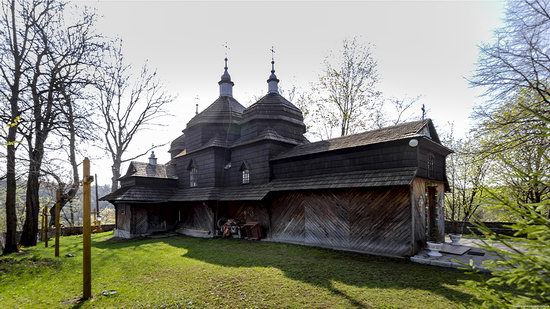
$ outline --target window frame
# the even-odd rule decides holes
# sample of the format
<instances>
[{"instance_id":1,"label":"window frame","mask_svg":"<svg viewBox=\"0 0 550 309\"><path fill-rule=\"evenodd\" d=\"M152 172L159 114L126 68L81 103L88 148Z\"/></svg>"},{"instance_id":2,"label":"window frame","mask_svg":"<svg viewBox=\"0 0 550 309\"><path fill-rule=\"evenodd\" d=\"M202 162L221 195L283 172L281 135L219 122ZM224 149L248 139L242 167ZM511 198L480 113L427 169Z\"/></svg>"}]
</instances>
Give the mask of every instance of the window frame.
<instances>
[{"instance_id":1,"label":"window frame","mask_svg":"<svg viewBox=\"0 0 550 309\"><path fill-rule=\"evenodd\" d=\"M432 179L435 178L435 165L434 160L435 162L435 158L434 154L429 154L428 158L427 167L428 178Z\"/></svg>"},{"instance_id":2,"label":"window frame","mask_svg":"<svg viewBox=\"0 0 550 309\"><path fill-rule=\"evenodd\" d=\"M249 184L250 182L250 171L247 167L246 169L243 169L241 174L242 176L241 180L241 184Z\"/></svg>"},{"instance_id":3,"label":"window frame","mask_svg":"<svg viewBox=\"0 0 550 309\"><path fill-rule=\"evenodd\" d=\"M189 181L190 179L189 185L191 188L198 187L198 179L199 173L198 175L198 170L194 165L190 170L190 176Z\"/></svg>"}]
</instances>

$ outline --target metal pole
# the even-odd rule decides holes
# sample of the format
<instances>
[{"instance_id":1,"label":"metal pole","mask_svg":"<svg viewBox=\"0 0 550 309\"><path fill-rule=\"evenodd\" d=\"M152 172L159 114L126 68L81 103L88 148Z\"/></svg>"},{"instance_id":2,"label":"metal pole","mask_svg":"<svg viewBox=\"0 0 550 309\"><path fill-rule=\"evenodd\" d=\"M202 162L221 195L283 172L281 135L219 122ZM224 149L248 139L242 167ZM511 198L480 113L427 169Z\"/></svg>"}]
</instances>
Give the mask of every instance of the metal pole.
<instances>
[{"instance_id":1,"label":"metal pole","mask_svg":"<svg viewBox=\"0 0 550 309\"><path fill-rule=\"evenodd\" d=\"M59 257L59 251L60 231L60 210L61 190L57 188L56 194L55 215L55 257Z\"/></svg>"},{"instance_id":2,"label":"metal pole","mask_svg":"<svg viewBox=\"0 0 550 309\"><path fill-rule=\"evenodd\" d=\"M91 212L91 190L90 185L93 179L90 175L90 162L88 158L85 158L83 164L83 299L86 300L91 298L91 231L91 220L90 216Z\"/></svg>"}]
</instances>

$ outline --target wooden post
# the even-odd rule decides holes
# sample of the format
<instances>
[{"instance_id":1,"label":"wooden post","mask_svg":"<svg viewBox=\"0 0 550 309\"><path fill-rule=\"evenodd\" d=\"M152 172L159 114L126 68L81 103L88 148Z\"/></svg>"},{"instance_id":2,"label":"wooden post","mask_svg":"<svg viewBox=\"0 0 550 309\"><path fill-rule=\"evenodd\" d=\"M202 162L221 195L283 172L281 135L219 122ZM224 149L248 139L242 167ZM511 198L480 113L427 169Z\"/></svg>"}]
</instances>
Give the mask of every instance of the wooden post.
<instances>
[{"instance_id":1,"label":"wooden post","mask_svg":"<svg viewBox=\"0 0 550 309\"><path fill-rule=\"evenodd\" d=\"M95 188L95 214L94 219L96 223L97 227L97 231L100 232L102 231L101 226L101 218L99 208L99 204L98 185L97 174L94 174Z\"/></svg>"},{"instance_id":2,"label":"wooden post","mask_svg":"<svg viewBox=\"0 0 550 309\"><path fill-rule=\"evenodd\" d=\"M91 298L91 231L91 187L90 185L93 179L90 175L90 162L88 158L85 158L83 164L83 299L86 300Z\"/></svg>"},{"instance_id":3,"label":"wooden post","mask_svg":"<svg viewBox=\"0 0 550 309\"><path fill-rule=\"evenodd\" d=\"M48 248L48 230L49 232L48 225L48 208L49 207L45 206L43 212L43 218L44 222L43 229L43 235L44 239L43 240L46 248L47 246Z\"/></svg>"},{"instance_id":4,"label":"wooden post","mask_svg":"<svg viewBox=\"0 0 550 309\"><path fill-rule=\"evenodd\" d=\"M56 193L55 216L55 257L59 257L59 251L60 231L60 214L61 194L61 190L57 188Z\"/></svg>"}]
</instances>

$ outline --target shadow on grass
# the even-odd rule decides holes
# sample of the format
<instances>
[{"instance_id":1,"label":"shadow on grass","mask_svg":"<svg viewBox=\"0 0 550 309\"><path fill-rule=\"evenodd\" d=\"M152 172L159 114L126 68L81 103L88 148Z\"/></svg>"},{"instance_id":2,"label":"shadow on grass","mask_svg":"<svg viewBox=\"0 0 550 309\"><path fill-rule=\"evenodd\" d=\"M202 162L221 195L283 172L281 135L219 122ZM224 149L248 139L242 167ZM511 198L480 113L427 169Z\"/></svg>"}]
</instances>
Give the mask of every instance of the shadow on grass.
<instances>
[{"instance_id":1,"label":"shadow on grass","mask_svg":"<svg viewBox=\"0 0 550 309\"><path fill-rule=\"evenodd\" d=\"M351 253L297 245L263 242L253 242L241 240L209 239L201 239L182 236L176 236L167 238L131 240L109 240L92 243L95 247L107 249L115 249L132 247L137 248L144 245L162 242L171 246L187 250L183 257L226 267L269 267L281 270L288 278L317 286L326 289L335 295L346 299L356 307L369 307L369 305L337 288L333 282L337 282L360 288L385 289L412 289L429 291L455 302L465 304L472 300L472 296L448 287L460 285L460 280L473 279L473 275L467 275L458 270L432 267L413 263L405 259L389 258L356 253Z\"/></svg>"}]
</instances>

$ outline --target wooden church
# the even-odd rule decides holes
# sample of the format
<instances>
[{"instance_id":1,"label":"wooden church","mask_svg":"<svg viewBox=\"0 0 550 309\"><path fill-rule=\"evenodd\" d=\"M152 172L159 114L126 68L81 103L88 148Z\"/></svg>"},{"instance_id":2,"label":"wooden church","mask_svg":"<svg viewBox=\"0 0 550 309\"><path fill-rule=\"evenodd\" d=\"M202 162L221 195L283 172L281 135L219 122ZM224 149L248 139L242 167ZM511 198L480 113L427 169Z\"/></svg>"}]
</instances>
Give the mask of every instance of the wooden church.
<instances>
[{"instance_id":1,"label":"wooden church","mask_svg":"<svg viewBox=\"0 0 550 309\"><path fill-rule=\"evenodd\" d=\"M279 94L277 78L273 66L268 81L268 94L246 109L232 95L233 83L227 69L227 58L225 70L219 82L220 95L211 105L191 119L181 135L172 142L170 150L171 160L166 164L157 164L153 152L148 163L132 162L124 176L120 178L120 189L102 198L116 205L116 237L129 238L160 232L174 231L196 237L237 237L308 245L391 256L412 256L430 240L444 240L444 192L448 189L444 160L452 151L441 144L431 119L416 121L357 134L311 143L303 136L306 131L301 110Z\"/></svg>"}]
</instances>

